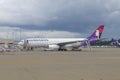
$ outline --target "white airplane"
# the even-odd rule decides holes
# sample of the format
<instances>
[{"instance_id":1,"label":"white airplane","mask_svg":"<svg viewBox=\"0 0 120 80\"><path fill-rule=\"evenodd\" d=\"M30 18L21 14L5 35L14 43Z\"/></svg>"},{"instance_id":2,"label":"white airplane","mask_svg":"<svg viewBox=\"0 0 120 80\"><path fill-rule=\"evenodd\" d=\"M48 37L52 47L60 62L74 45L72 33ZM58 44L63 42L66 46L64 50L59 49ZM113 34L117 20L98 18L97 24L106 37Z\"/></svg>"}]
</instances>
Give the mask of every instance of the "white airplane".
<instances>
[{"instance_id":1,"label":"white airplane","mask_svg":"<svg viewBox=\"0 0 120 80\"><path fill-rule=\"evenodd\" d=\"M65 51L69 48L71 48L73 50L79 49L79 47L83 46L88 45L88 43L94 42L99 40L103 31L104 27L104 25L100 25L93 33L90 37L86 38L30 38L23 40L22 40L17 44L22 47L24 48L22 49L33 50L33 48L39 47L43 47L45 51L46 50L54 50Z\"/></svg>"}]
</instances>

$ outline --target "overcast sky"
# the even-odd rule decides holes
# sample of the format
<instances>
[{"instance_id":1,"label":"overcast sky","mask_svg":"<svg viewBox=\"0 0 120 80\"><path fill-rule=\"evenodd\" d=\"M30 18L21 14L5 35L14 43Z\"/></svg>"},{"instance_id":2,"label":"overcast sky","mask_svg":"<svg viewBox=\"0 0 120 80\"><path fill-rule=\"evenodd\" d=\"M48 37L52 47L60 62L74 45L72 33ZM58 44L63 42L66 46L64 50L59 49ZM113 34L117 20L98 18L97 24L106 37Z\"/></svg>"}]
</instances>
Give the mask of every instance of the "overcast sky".
<instances>
[{"instance_id":1,"label":"overcast sky","mask_svg":"<svg viewBox=\"0 0 120 80\"><path fill-rule=\"evenodd\" d=\"M105 25L105 29L102 37L112 38L112 37L116 38L120 38L120 0L0 0L0 38L16 38L20 36L20 30L18 29L21 29L22 35L21 33L22 38L31 37L86 37L90 35L98 26L102 24Z\"/></svg>"}]
</instances>

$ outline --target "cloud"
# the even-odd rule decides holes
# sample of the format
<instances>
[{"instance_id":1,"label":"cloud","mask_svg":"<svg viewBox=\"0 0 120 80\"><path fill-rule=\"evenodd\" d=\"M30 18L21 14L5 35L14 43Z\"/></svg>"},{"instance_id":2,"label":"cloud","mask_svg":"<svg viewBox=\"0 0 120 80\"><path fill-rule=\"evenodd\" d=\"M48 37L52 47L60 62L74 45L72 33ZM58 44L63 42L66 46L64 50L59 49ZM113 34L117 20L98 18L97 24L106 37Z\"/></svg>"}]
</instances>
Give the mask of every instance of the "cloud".
<instances>
[{"instance_id":1,"label":"cloud","mask_svg":"<svg viewBox=\"0 0 120 80\"><path fill-rule=\"evenodd\" d=\"M59 24L62 24L67 26L67 27L72 24L73 25L77 25L85 21L91 21L89 22L96 21L96 19L94 18L98 17L94 15L100 15L101 13L100 11L103 9L100 9L96 3L98 2L93 0L89 2L88 0L74 0L76 1L70 0L51 0L22 0L18 1L14 0L2 0L1 3L1 11L0 15L1 22L5 23L3 24L20 25L32 25L41 27L45 26L50 27L48 26L50 23L52 27L54 25L55 27L59 25L53 23L56 22ZM96 6L98 7L94 7L95 6ZM94 16L96 17L93 17Z\"/></svg>"},{"instance_id":2,"label":"cloud","mask_svg":"<svg viewBox=\"0 0 120 80\"><path fill-rule=\"evenodd\" d=\"M21 28L27 30L49 31L53 30L54 31L60 31L74 33L81 33L85 35L89 35L90 32L95 29L97 25L103 24L105 25L105 29L108 29L103 33L107 36L110 35L111 31L113 33L110 37L115 37L113 36L120 37L118 36L119 32L120 28L119 29L120 21L119 15L120 17L120 1L118 0L95 0L53 0L18 0L20 1L12 0L0 0L0 25L1 27L4 26ZM53 35L55 34L50 34ZM116 29L117 27L117 31Z\"/></svg>"},{"instance_id":3,"label":"cloud","mask_svg":"<svg viewBox=\"0 0 120 80\"><path fill-rule=\"evenodd\" d=\"M27 32L22 32L23 35L26 35L26 37L39 37L52 38L57 38L66 37L64 38L68 37L66 38L72 37L76 37L81 36L79 33L75 33L66 31L32 31L32 34L31 31L25 31Z\"/></svg>"}]
</instances>

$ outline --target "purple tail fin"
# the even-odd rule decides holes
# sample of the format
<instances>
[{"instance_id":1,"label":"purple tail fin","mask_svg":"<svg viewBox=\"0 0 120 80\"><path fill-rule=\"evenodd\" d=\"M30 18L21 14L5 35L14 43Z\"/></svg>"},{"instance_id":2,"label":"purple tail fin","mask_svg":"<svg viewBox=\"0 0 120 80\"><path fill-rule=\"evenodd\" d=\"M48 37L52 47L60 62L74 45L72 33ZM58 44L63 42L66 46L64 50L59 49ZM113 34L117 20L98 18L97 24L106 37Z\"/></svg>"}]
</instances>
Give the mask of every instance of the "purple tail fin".
<instances>
[{"instance_id":1,"label":"purple tail fin","mask_svg":"<svg viewBox=\"0 0 120 80\"><path fill-rule=\"evenodd\" d=\"M93 33L89 38L88 36L88 40L90 43L98 41L101 37L102 33L104 29L104 25L100 25ZM82 41L81 46L86 46L87 44L86 40L85 42L83 42Z\"/></svg>"},{"instance_id":2,"label":"purple tail fin","mask_svg":"<svg viewBox=\"0 0 120 80\"><path fill-rule=\"evenodd\" d=\"M90 42L99 40L101 37L102 33L104 29L104 25L100 25L93 33L89 38L88 36L88 39Z\"/></svg>"}]
</instances>

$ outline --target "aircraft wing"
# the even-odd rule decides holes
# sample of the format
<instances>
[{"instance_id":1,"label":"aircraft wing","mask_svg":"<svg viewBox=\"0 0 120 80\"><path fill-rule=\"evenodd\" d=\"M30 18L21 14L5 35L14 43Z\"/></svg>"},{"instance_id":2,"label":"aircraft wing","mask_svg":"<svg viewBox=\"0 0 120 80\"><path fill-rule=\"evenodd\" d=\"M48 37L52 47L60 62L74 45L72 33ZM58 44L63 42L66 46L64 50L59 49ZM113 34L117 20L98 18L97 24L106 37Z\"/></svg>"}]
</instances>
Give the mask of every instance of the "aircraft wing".
<instances>
[{"instance_id":1,"label":"aircraft wing","mask_svg":"<svg viewBox=\"0 0 120 80\"><path fill-rule=\"evenodd\" d=\"M82 40L74 41L66 42L58 43L57 45L63 46L67 44L73 44L71 43L81 42L88 41L87 38L86 40Z\"/></svg>"}]
</instances>

